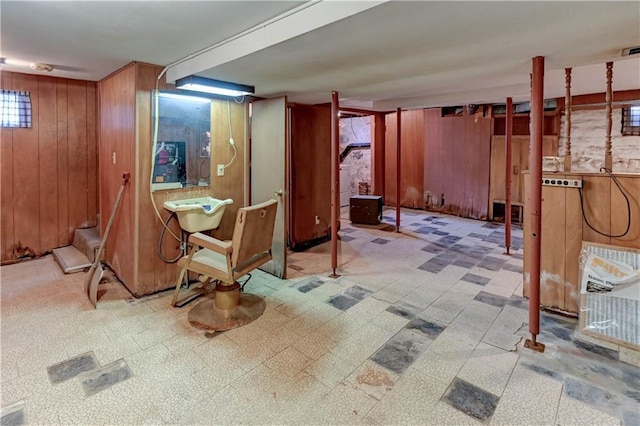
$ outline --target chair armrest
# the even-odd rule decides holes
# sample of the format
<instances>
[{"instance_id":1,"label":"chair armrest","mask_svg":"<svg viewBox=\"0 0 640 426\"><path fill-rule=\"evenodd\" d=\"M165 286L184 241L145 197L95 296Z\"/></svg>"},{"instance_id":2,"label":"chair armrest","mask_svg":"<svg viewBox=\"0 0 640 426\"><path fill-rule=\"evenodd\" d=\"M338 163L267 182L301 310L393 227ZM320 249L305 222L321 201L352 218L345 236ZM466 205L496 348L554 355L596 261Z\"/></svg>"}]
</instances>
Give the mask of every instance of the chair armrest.
<instances>
[{"instance_id":1,"label":"chair armrest","mask_svg":"<svg viewBox=\"0 0 640 426\"><path fill-rule=\"evenodd\" d=\"M197 232L190 235L189 240L190 243L206 248L221 254L226 255L232 251L232 245L231 241L222 241L211 237L199 232Z\"/></svg>"}]
</instances>

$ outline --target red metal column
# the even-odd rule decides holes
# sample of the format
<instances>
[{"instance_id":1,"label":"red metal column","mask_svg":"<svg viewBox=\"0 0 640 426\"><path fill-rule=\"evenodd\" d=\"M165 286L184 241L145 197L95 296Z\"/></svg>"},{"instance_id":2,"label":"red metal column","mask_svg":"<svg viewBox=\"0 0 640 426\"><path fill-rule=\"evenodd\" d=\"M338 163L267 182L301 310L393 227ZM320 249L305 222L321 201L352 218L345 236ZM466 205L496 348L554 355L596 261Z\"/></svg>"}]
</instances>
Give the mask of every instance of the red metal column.
<instances>
[{"instance_id":1,"label":"red metal column","mask_svg":"<svg viewBox=\"0 0 640 426\"><path fill-rule=\"evenodd\" d=\"M525 342L524 346L540 352L544 351L544 345L535 341L539 333L540 311L540 280L541 258L541 221L542 199L542 157L544 106L543 92L544 88L544 57L539 56L532 59L530 133L530 155L529 159L530 179L530 186L531 190L529 208L530 226L531 244L529 253L530 265L529 329L532 339Z\"/></svg>"},{"instance_id":2,"label":"red metal column","mask_svg":"<svg viewBox=\"0 0 640 426\"><path fill-rule=\"evenodd\" d=\"M513 107L512 98L508 97L506 100L506 119L505 142L505 162L506 166L505 171L505 240L506 255L510 255L511 237L511 195L512 173L512 144L513 122Z\"/></svg>"},{"instance_id":3,"label":"red metal column","mask_svg":"<svg viewBox=\"0 0 640 426\"><path fill-rule=\"evenodd\" d=\"M340 193L339 170L339 103L338 92L332 91L331 118L331 181L332 185L331 200L331 255L332 277L337 277L336 271L337 267L338 245L338 231L340 212L340 202L339 197Z\"/></svg>"},{"instance_id":4,"label":"red metal column","mask_svg":"<svg viewBox=\"0 0 640 426\"><path fill-rule=\"evenodd\" d=\"M400 214L401 192L401 109L397 107L396 114L397 123L396 128L396 141L397 151L396 172L397 176L396 177L396 232L400 232Z\"/></svg>"}]
</instances>

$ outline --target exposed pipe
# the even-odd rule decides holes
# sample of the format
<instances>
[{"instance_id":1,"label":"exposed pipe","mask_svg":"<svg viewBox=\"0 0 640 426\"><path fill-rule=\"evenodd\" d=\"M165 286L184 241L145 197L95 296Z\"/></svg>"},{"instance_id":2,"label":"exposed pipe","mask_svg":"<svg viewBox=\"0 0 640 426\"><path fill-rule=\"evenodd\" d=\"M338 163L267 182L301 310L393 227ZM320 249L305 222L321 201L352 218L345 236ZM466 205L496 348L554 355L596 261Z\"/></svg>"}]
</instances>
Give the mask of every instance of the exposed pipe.
<instances>
[{"instance_id":1,"label":"exposed pipe","mask_svg":"<svg viewBox=\"0 0 640 426\"><path fill-rule=\"evenodd\" d=\"M536 339L539 333L540 311L540 283L541 261L541 223L542 201L542 157L544 106L543 94L544 90L544 57L539 56L532 59L531 93L530 150L529 164L530 174L530 185L531 190L529 207L530 227L531 242L529 254L530 274L529 329L532 339L525 342L524 346L540 352L544 352L544 344L538 343Z\"/></svg>"},{"instance_id":2,"label":"exposed pipe","mask_svg":"<svg viewBox=\"0 0 640 426\"><path fill-rule=\"evenodd\" d=\"M606 79L607 83L605 100L606 104L606 118L607 128L605 150L605 168L612 171L612 141L611 137L612 127L612 84L613 62L606 62Z\"/></svg>"},{"instance_id":3,"label":"exposed pipe","mask_svg":"<svg viewBox=\"0 0 640 426\"><path fill-rule=\"evenodd\" d=\"M510 255L511 237L511 195L512 173L512 145L513 123L513 105L512 98L508 97L506 101L505 152L505 161L506 165L505 170L505 240L506 255Z\"/></svg>"},{"instance_id":4,"label":"exposed pipe","mask_svg":"<svg viewBox=\"0 0 640 426\"><path fill-rule=\"evenodd\" d=\"M340 206L339 197L340 193L339 170L339 103L338 92L332 91L331 118L331 181L332 185L331 200L331 260L332 272L331 277L337 277L336 271L337 267L338 237L338 229Z\"/></svg>"},{"instance_id":5,"label":"exposed pipe","mask_svg":"<svg viewBox=\"0 0 640 426\"><path fill-rule=\"evenodd\" d=\"M571 120L572 108L571 85L571 76L572 68L568 67L570 68L565 68L565 81L566 85L565 102L565 130L566 138L564 162L564 172L571 172L571 155L572 157L571 148Z\"/></svg>"},{"instance_id":6,"label":"exposed pipe","mask_svg":"<svg viewBox=\"0 0 640 426\"><path fill-rule=\"evenodd\" d=\"M401 192L401 109L397 107L396 112L396 144L397 148L396 171L396 232L400 232L400 214Z\"/></svg>"}]
</instances>

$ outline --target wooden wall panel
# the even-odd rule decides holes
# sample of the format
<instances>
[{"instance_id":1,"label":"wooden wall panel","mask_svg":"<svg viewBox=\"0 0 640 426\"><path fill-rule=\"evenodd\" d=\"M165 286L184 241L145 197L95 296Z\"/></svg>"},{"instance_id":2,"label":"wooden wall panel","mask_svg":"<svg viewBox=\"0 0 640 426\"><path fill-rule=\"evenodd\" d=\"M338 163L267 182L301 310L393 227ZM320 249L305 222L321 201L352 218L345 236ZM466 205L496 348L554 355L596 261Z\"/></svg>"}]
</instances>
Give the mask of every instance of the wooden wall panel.
<instances>
[{"instance_id":1,"label":"wooden wall panel","mask_svg":"<svg viewBox=\"0 0 640 426\"><path fill-rule=\"evenodd\" d=\"M401 193L400 202L402 207L419 208L424 208L424 171L425 167L423 162L425 137L424 130L424 112L420 109L401 112ZM397 124L396 113L386 114L385 155L385 193L384 200L386 205L395 205L396 199L396 176L397 143L396 138Z\"/></svg>"},{"instance_id":2,"label":"wooden wall panel","mask_svg":"<svg viewBox=\"0 0 640 426\"><path fill-rule=\"evenodd\" d=\"M481 112L471 116L440 117L440 109L431 109L425 111L427 129L433 128L433 131L427 130L424 171L424 191L431 195L432 204L436 201L432 208L437 209L444 193L445 204L441 211L462 216L483 219L487 217L488 209L491 138L491 118L482 117Z\"/></svg>"},{"instance_id":3,"label":"wooden wall panel","mask_svg":"<svg viewBox=\"0 0 640 426\"><path fill-rule=\"evenodd\" d=\"M313 241L330 235L331 217L331 105L308 105L296 104L291 107L291 126L290 171L291 175L290 200L292 212L290 219L290 245L292 249L300 248ZM319 216L319 224L315 222L315 216Z\"/></svg>"},{"instance_id":4,"label":"wooden wall panel","mask_svg":"<svg viewBox=\"0 0 640 426\"><path fill-rule=\"evenodd\" d=\"M372 125L372 129L371 133L373 136L371 147L371 155L372 167L371 171L372 181L372 194L384 196L385 188L385 150L386 142L385 115L381 113L377 113L373 115Z\"/></svg>"},{"instance_id":5,"label":"wooden wall panel","mask_svg":"<svg viewBox=\"0 0 640 426\"><path fill-rule=\"evenodd\" d=\"M580 287L579 264L580 250L582 242L582 217L580 207L579 194L577 190L573 189L571 190L565 190L565 227L564 231L565 235L565 243L566 249L564 255L565 262L564 281L564 304L561 310L571 312L578 312L578 307ZM548 250L547 256L556 254L556 250Z\"/></svg>"},{"instance_id":6,"label":"wooden wall panel","mask_svg":"<svg viewBox=\"0 0 640 426\"><path fill-rule=\"evenodd\" d=\"M1 139L0 148L0 205L1 209L0 220L1 225L0 228L1 260L5 260L14 258L12 251L14 240L14 213L13 204L14 190L13 167L13 130L6 128L0 128L0 135ZM2 88L13 88L12 81L13 74L8 72L2 72L0 75L0 84Z\"/></svg>"},{"instance_id":7,"label":"wooden wall panel","mask_svg":"<svg viewBox=\"0 0 640 426\"><path fill-rule=\"evenodd\" d=\"M15 74L13 80L14 90L25 90L31 92L32 122L32 128L21 128L13 130L14 136L14 174L13 178L16 185L14 189L14 226L15 238L14 245L20 251L28 249L33 253L40 253L40 227L39 184L39 169L33 166L40 161L38 140L39 122L37 118L39 113L38 78L24 74Z\"/></svg>"},{"instance_id":8,"label":"wooden wall panel","mask_svg":"<svg viewBox=\"0 0 640 426\"><path fill-rule=\"evenodd\" d=\"M611 228L611 179L607 176L591 176L584 180L582 189L584 213L590 225L601 232L608 234ZM599 234L589 227L585 222L582 229L583 240L605 244L611 244L611 238Z\"/></svg>"},{"instance_id":9,"label":"wooden wall panel","mask_svg":"<svg viewBox=\"0 0 640 426\"><path fill-rule=\"evenodd\" d=\"M640 248L640 179L638 176L630 177L618 175L617 179L619 183L629 200L631 219L629 231L625 236L615 238L611 238L611 244L615 246L621 246L633 248ZM626 201L614 182L611 182L611 214L610 218L611 224L610 234L618 235L624 232L628 219L628 210Z\"/></svg>"},{"instance_id":10,"label":"wooden wall panel","mask_svg":"<svg viewBox=\"0 0 640 426\"><path fill-rule=\"evenodd\" d=\"M95 186L97 170L89 166L97 161L95 116L96 100L88 94L95 91L96 85L92 82L10 72L2 72L2 88L29 91L32 104L32 127L28 129L2 129L2 217L3 231L1 253L1 261L12 260L23 255L33 254L40 255L58 247L69 245L72 241L74 228L95 224L97 197ZM72 93L74 107L69 107L68 93Z\"/></svg>"},{"instance_id":11,"label":"wooden wall panel","mask_svg":"<svg viewBox=\"0 0 640 426\"><path fill-rule=\"evenodd\" d=\"M40 220L39 227L50 232L42 232L40 236L40 247L57 247L58 243L57 227L58 223L58 184L57 179L51 179L57 176L57 104L56 99L57 91L55 78L41 77L39 81L39 113L37 118L39 131L39 155L43 161L38 161L39 171L39 196Z\"/></svg>"},{"instance_id":12,"label":"wooden wall panel","mask_svg":"<svg viewBox=\"0 0 640 426\"><path fill-rule=\"evenodd\" d=\"M566 256L566 252L545 249L551 247L564 247L566 242L566 218L564 213L566 208L565 199L567 189L558 187L543 187L542 196L542 221L546 224L541 236L541 243L544 248L541 253L540 303L544 306L562 309L565 307L565 284L564 280Z\"/></svg>"}]
</instances>

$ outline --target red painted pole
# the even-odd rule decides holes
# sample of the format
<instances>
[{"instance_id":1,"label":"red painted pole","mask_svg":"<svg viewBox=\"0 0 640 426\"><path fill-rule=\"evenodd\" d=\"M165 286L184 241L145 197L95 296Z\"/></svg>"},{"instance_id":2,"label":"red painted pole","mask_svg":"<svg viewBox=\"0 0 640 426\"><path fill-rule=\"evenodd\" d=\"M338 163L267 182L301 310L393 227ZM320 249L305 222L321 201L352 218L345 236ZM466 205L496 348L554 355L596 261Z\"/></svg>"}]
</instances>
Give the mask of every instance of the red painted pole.
<instances>
[{"instance_id":1,"label":"red painted pole","mask_svg":"<svg viewBox=\"0 0 640 426\"><path fill-rule=\"evenodd\" d=\"M529 255L530 263L530 290L529 313L529 329L535 350L536 342L536 337L539 333L540 309L540 283L541 261L541 224L542 202L542 154L543 132L544 57L539 56L532 59L530 143L530 155L529 160L531 193L529 207L530 227L531 243Z\"/></svg>"},{"instance_id":2,"label":"red painted pole","mask_svg":"<svg viewBox=\"0 0 640 426\"><path fill-rule=\"evenodd\" d=\"M397 150L396 173L397 174L396 181L396 232L400 232L400 214L401 192L401 109L397 107L396 114L396 118L397 122L396 127L396 142Z\"/></svg>"},{"instance_id":3,"label":"red painted pole","mask_svg":"<svg viewBox=\"0 0 640 426\"><path fill-rule=\"evenodd\" d=\"M513 107L512 98L508 97L506 100L506 119L505 142L505 161L506 165L505 172L505 240L506 255L510 254L511 238L511 195L512 173L512 145L513 123Z\"/></svg>"},{"instance_id":4,"label":"red painted pole","mask_svg":"<svg viewBox=\"0 0 640 426\"><path fill-rule=\"evenodd\" d=\"M340 211L340 206L339 197L340 193L339 170L339 103L338 92L332 91L331 118L331 125L331 192L331 255L332 277L337 277L336 271L338 260L338 231Z\"/></svg>"}]
</instances>

